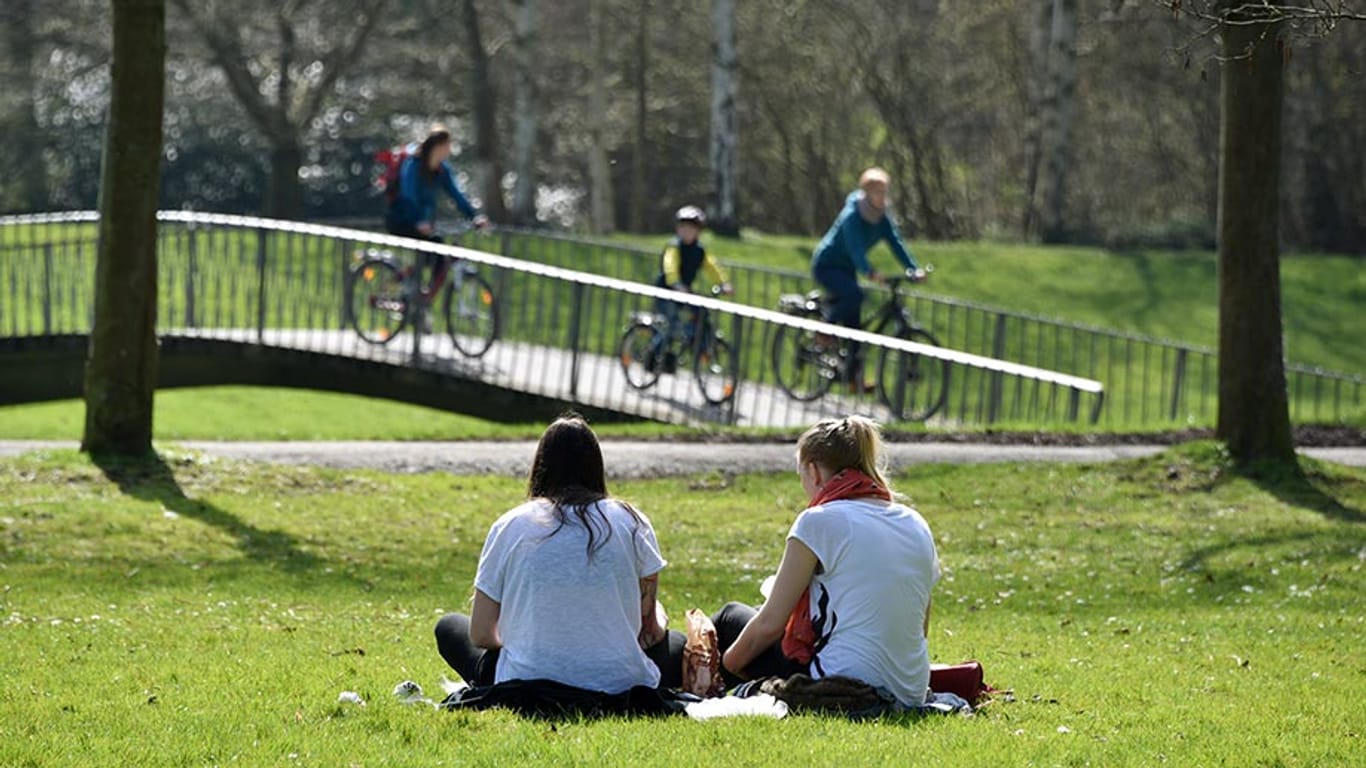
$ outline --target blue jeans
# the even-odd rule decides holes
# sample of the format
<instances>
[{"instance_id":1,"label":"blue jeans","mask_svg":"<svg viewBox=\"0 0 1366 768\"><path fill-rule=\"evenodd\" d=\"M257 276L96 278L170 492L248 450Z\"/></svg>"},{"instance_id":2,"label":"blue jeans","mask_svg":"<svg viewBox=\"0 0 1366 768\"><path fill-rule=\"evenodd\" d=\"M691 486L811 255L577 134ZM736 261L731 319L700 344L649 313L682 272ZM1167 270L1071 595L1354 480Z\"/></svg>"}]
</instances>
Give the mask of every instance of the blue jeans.
<instances>
[{"instance_id":1,"label":"blue jeans","mask_svg":"<svg viewBox=\"0 0 1366 768\"><path fill-rule=\"evenodd\" d=\"M861 308L864 297L864 293L858 282L856 273L850 270L828 267L815 267L813 271L813 276L818 284L822 286L831 302L826 312L826 321L855 329L861 329ZM860 381L863 367L861 345L852 342L848 344L849 356L849 364L846 374L850 381Z\"/></svg>"}]
</instances>

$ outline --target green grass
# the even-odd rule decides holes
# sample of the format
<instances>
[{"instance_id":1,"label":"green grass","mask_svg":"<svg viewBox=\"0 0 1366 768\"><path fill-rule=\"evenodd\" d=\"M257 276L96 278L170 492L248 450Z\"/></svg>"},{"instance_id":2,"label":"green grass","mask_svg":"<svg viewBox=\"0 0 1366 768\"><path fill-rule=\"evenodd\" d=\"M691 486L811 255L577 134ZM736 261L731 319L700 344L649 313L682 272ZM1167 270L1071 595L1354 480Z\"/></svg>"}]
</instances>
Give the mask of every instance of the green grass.
<instances>
[{"instance_id":1,"label":"green grass","mask_svg":"<svg viewBox=\"0 0 1366 768\"><path fill-rule=\"evenodd\" d=\"M499 423L431 408L354 395L281 388L222 386L158 391L155 401L155 438L159 440L286 440L423 440L536 439L544 429L544 423ZM82 400L65 401L0 407L0 439L77 440L82 433L85 411ZM596 429L605 436L644 438L696 434L706 431L648 422L599 425Z\"/></svg>"},{"instance_id":2,"label":"green grass","mask_svg":"<svg viewBox=\"0 0 1366 768\"><path fill-rule=\"evenodd\" d=\"M1359 694L1366 675L1359 643L1366 621L1363 531L1366 473L1310 462L1307 480L1234 476L1212 445L1195 445L1150 460L1097 466L916 466L897 478L935 530L947 576L936 590L931 647L936 660L980 658L993 685L1014 691L973 719L888 720L863 724L810 716L771 722L608 721L549 724L498 713L445 713L401 707L388 692L409 677L433 691L445 670L429 634L438 613L465 606L480 544L491 520L521 497L517 479L392 475L246 465L168 454L165 465L95 465L72 452L35 455L0 463L0 764L15 766L240 764L249 765L485 765L542 764L903 765L908 763L1003 765L1347 765L1360 758L1366 709ZM714 609L725 599L756 599L758 581L774 567L800 494L795 478L784 475L662 480L619 484L613 489L652 515L669 565L661 584L662 601L676 619L690 606ZM363 708L336 703L342 690L357 690L369 703Z\"/></svg>"}]
</instances>

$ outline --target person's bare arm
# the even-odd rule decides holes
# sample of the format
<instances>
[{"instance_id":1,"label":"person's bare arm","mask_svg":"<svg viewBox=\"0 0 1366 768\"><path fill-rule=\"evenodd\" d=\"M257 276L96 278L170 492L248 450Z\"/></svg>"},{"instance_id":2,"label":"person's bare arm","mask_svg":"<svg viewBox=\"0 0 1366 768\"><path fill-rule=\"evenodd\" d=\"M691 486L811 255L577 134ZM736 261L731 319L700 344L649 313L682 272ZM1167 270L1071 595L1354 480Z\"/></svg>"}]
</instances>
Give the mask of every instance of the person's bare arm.
<instances>
[{"instance_id":1,"label":"person's bare arm","mask_svg":"<svg viewBox=\"0 0 1366 768\"><path fill-rule=\"evenodd\" d=\"M642 649L649 648L663 640L666 634L667 617L657 603L658 573L640 579L641 605L641 630L637 640Z\"/></svg>"},{"instance_id":2,"label":"person's bare arm","mask_svg":"<svg viewBox=\"0 0 1366 768\"><path fill-rule=\"evenodd\" d=\"M502 647L501 637L498 625L501 608L500 604L489 597L477 588L474 593L473 603L470 620L470 640L476 646L490 650Z\"/></svg>"},{"instance_id":3,"label":"person's bare arm","mask_svg":"<svg viewBox=\"0 0 1366 768\"><path fill-rule=\"evenodd\" d=\"M820 561L808 546L795 538L789 538L772 590L757 615L752 618L723 657L723 666L737 676L744 677L744 668L758 656L782 638L787 622L803 591L807 589Z\"/></svg>"}]
</instances>

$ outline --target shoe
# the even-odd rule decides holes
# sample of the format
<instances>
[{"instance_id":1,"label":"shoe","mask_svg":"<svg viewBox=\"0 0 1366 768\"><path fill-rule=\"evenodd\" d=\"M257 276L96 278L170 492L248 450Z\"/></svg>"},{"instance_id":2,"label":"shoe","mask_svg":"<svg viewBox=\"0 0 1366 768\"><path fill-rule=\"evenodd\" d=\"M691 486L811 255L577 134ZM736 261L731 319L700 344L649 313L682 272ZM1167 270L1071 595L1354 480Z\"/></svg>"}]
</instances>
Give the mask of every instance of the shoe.
<instances>
[{"instance_id":1,"label":"shoe","mask_svg":"<svg viewBox=\"0 0 1366 768\"><path fill-rule=\"evenodd\" d=\"M676 373L677 367L677 354L670 352L664 355L663 364L663 372L670 374Z\"/></svg>"},{"instance_id":2,"label":"shoe","mask_svg":"<svg viewBox=\"0 0 1366 768\"><path fill-rule=\"evenodd\" d=\"M658 354L650 354L644 359L643 366L645 371L652 374L657 372L659 368L659 364L660 360Z\"/></svg>"}]
</instances>

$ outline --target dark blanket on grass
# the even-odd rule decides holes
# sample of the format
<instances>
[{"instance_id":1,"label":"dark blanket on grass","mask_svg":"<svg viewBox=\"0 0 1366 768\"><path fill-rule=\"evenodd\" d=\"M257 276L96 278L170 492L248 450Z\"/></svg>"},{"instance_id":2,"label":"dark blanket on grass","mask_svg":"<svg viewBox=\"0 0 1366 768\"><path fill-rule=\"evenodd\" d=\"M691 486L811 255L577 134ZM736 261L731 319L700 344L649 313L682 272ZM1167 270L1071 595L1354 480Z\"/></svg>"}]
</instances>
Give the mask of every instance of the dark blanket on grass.
<instances>
[{"instance_id":1,"label":"dark blanket on grass","mask_svg":"<svg viewBox=\"0 0 1366 768\"><path fill-rule=\"evenodd\" d=\"M450 694L441 704L441 708L479 710L500 707L528 716L552 718L567 717L639 716L664 716L685 714L686 703L701 700L693 695L675 691L637 686L621 693L613 694L579 688L550 680L512 680L486 686L468 687Z\"/></svg>"}]
</instances>

